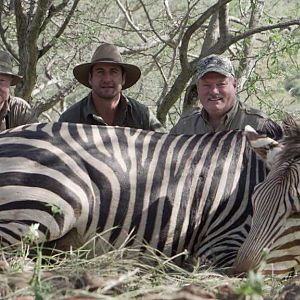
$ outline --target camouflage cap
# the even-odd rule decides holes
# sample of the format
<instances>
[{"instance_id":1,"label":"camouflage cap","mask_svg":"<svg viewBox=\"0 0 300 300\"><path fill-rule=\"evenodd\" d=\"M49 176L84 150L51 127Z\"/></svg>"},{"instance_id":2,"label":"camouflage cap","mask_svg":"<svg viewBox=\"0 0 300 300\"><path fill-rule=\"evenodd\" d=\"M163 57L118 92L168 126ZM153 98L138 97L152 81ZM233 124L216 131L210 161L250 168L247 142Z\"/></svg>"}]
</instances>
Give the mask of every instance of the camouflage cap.
<instances>
[{"instance_id":1,"label":"camouflage cap","mask_svg":"<svg viewBox=\"0 0 300 300\"><path fill-rule=\"evenodd\" d=\"M203 77L206 73L211 72L216 72L228 77L231 76L235 77L233 66L229 58L228 58L218 55L213 54L208 56L201 59L200 60L198 64L197 76L197 80Z\"/></svg>"}]
</instances>

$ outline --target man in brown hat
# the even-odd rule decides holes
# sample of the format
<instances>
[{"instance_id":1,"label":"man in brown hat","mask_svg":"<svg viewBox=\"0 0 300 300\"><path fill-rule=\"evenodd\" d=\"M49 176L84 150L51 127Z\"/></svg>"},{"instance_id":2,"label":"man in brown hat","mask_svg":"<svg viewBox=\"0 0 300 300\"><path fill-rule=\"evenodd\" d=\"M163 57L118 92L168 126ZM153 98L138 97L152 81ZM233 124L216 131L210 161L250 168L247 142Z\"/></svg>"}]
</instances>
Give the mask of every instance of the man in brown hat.
<instances>
[{"instance_id":1,"label":"man in brown hat","mask_svg":"<svg viewBox=\"0 0 300 300\"><path fill-rule=\"evenodd\" d=\"M172 128L171 133L178 134L201 134L232 129L244 129L248 124L258 131L276 139L280 139L283 134L282 128L276 123L266 116L263 112L248 106L237 99L236 93L237 91L237 84L232 63L228 58L217 55L210 55L200 60L198 65L197 80L197 89L198 97L202 105L202 109L197 109L181 117L176 125Z\"/></svg>"},{"instance_id":2,"label":"man in brown hat","mask_svg":"<svg viewBox=\"0 0 300 300\"><path fill-rule=\"evenodd\" d=\"M15 85L23 78L17 74L13 73L12 61L10 56L7 52L0 50L0 122L0 131L11 128L15 127L36 121L33 116L30 105L24 100L18 97L10 96L10 87Z\"/></svg>"},{"instance_id":3,"label":"man in brown hat","mask_svg":"<svg viewBox=\"0 0 300 300\"><path fill-rule=\"evenodd\" d=\"M84 98L70 107L60 116L59 121L64 122L82 123L98 125L107 125L139 128L147 130L164 131L164 129L160 123L148 108L141 103L131 98L124 95L122 91L132 86L139 80L141 73L140 69L136 66L131 64L123 63L119 52L116 46L106 43L99 46L94 53L90 63L86 63L78 65L73 69L73 73L76 79L82 84L90 88L91 92Z\"/></svg>"}]
</instances>

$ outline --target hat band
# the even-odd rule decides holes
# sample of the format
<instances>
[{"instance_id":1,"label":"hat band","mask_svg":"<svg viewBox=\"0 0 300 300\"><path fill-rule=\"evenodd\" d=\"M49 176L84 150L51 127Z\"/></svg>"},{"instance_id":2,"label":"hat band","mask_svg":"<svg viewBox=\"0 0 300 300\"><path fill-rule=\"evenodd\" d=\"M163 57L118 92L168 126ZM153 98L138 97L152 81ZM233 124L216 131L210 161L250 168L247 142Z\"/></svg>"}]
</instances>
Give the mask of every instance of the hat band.
<instances>
[{"instance_id":1,"label":"hat band","mask_svg":"<svg viewBox=\"0 0 300 300\"><path fill-rule=\"evenodd\" d=\"M94 59L92 62L92 64L103 61L108 61L110 62L122 64L122 61L119 61L112 58L97 58L99 59Z\"/></svg>"}]
</instances>

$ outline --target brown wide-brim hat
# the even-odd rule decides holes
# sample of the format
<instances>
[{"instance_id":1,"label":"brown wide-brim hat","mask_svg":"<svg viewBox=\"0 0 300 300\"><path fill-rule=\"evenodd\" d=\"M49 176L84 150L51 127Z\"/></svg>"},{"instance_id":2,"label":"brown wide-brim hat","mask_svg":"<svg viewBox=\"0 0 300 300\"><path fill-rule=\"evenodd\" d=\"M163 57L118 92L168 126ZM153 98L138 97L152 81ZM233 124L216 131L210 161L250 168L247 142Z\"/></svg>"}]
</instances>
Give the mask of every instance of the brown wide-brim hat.
<instances>
[{"instance_id":1,"label":"brown wide-brim hat","mask_svg":"<svg viewBox=\"0 0 300 300\"><path fill-rule=\"evenodd\" d=\"M141 75L141 70L135 65L124 63L122 62L122 58L116 46L106 43L99 46L95 51L93 55L90 63L86 63L75 66L73 70L74 77L82 84L90 88L89 79L89 75L91 67L97 63L107 63L114 64L118 65L122 67L126 74L125 78L125 82L122 87L123 90L128 88L134 85L139 79Z\"/></svg>"},{"instance_id":2,"label":"brown wide-brim hat","mask_svg":"<svg viewBox=\"0 0 300 300\"><path fill-rule=\"evenodd\" d=\"M23 77L13 72L12 60L10 54L5 51L0 50L0 74L9 75L13 76L12 77L12 80L10 85L13 86L17 84Z\"/></svg>"}]
</instances>

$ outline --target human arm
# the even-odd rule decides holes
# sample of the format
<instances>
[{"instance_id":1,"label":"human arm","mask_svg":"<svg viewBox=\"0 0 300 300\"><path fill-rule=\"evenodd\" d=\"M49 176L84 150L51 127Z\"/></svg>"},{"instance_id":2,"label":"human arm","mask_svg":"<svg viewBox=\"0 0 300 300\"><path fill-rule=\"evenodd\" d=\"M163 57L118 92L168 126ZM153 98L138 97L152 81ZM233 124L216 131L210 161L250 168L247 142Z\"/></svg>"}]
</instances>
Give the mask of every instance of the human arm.
<instances>
[{"instance_id":1,"label":"human arm","mask_svg":"<svg viewBox=\"0 0 300 300\"><path fill-rule=\"evenodd\" d=\"M17 127L18 126L37 122L39 121L30 105L24 99L16 97L11 97L9 101L8 120L8 124L9 128Z\"/></svg>"}]
</instances>

